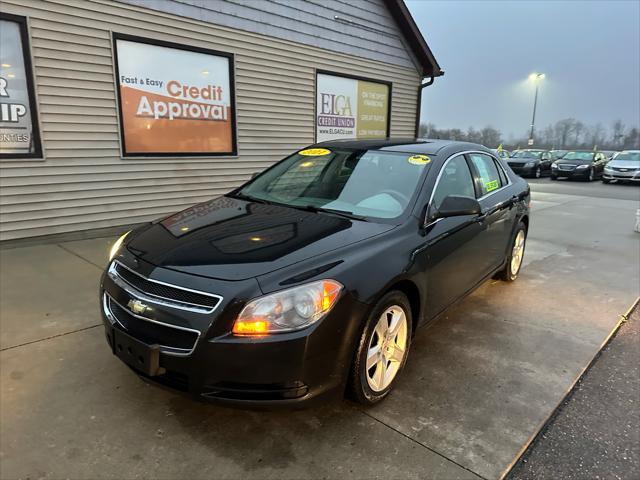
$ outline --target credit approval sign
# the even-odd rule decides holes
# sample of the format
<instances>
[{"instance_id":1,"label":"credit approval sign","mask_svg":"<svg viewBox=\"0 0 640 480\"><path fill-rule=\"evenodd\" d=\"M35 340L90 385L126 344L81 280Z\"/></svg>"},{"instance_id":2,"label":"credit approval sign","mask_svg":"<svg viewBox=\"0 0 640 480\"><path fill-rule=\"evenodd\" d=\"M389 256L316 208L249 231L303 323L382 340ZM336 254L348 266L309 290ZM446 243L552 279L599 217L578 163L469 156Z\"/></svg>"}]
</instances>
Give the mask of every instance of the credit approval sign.
<instances>
[{"instance_id":1,"label":"credit approval sign","mask_svg":"<svg viewBox=\"0 0 640 480\"><path fill-rule=\"evenodd\" d=\"M114 40L117 57L117 80L120 103L121 131L124 156L158 156L231 155L236 154L234 121L233 68L233 58L229 54L159 42L116 34Z\"/></svg>"},{"instance_id":2,"label":"credit approval sign","mask_svg":"<svg viewBox=\"0 0 640 480\"><path fill-rule=\"evenodd\" d=\"M316 83L316 142L345 138L386 138L389 134L389 120L391 85L388 83L322 72L317 72Z\"/></svg>"}]
</instances>

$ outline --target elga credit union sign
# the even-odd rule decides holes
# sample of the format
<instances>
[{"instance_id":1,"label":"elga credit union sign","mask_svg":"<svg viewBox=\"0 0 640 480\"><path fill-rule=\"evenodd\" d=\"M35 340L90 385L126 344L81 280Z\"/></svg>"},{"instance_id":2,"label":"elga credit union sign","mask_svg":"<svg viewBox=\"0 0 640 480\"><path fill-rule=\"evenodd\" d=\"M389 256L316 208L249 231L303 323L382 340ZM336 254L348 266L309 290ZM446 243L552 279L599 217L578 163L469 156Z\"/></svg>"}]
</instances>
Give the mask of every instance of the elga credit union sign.
<instances>
[{"instance_id":1,"label":"elga credit union sign","mask_svg":"<svg viewBox=\"0 0 640 480\"><path fill-rule=\"evenodd\" d=\"M344 138L383 138L389 136L390 85L386 83L345 77L332 74L317 73L316 88L316 141L321 141Z\"/></svg>"},{"instance_id":2,"label":"elga credit union sign","mask_svg":"<svg viewBox=\"0 0 640 480\"><path fill-rule=\"evenodd\" d=\"M222 53L167 44L153 43L149 40L119 35L114 35L117 54L117 76L120 101L121 130L123 142L123 155L148 156L161 155L178 156L235 154L234 102L232 87L232 56Z\"/></svg>"}]
</instances>

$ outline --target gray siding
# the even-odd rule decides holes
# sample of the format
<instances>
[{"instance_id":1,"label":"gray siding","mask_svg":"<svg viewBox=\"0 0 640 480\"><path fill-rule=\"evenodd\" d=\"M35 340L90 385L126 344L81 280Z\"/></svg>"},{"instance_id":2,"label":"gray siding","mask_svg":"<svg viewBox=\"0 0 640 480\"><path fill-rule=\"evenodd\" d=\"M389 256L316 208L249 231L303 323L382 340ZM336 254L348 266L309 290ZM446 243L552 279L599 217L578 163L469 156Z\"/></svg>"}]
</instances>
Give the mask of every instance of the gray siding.
<instances>
[{"instance_id":1,"label":"gray siding","mask_svg":"<svg viewBox=\"0 0 640 480\"><path fill-rule=\"evenodd\" d=\"M413 135L417 90L420 79L416 69L400 67L283 40L188 19L170 14L105 0L2 0L2 11L28 17L38 106L45 159L41 161L4 160L0 164L0 236L1 240L128 224L150 220L226 192L294 150L314 142L314 85L316 68L369 77L393 82L391 135ZM225 51L235 54L238 157L121 159L111 41L112 31Z\"/></svg>"},{"instance_id":2,"label":"gray siding","mask_svg":"<svg viewBox=\"0 0 640 480\"><path fill-rule=\"evenodd\" d=\"M404 37L381 0L189 0L117 0L128 4L142 6L156 10L233 28L240 29L294 42L407 67L415 67L413 56L406 47Z\"/></svg>"}]
</instances>

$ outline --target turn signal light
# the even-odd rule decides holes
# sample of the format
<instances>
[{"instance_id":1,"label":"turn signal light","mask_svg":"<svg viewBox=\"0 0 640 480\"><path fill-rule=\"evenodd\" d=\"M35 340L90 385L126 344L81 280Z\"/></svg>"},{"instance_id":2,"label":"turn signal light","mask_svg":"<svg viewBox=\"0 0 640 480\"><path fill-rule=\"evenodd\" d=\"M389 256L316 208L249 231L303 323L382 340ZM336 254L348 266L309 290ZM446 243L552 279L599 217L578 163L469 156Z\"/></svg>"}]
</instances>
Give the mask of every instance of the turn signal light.
<instances>
[{"instance_id":1,"label":"turn signal light","mask_svg":"<svg viewBox=\"0 0 640 480\"><path fill-rule=\"evenodd\" d=\"M239 320L234 323L233 329L233 333L240 335L262 335L268 333L268 322L261 320Z\"/></svg>"}]
</instances>

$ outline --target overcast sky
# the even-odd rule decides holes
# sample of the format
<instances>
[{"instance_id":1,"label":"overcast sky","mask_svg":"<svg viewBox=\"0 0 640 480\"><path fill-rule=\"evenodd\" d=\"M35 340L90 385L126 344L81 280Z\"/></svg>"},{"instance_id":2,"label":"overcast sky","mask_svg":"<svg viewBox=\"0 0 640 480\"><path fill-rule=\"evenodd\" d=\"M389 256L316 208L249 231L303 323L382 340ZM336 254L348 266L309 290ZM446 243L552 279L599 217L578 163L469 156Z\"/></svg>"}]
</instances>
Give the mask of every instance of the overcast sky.
<instances>
[{"instance_id":1,"label":"overcast sky","mask_svg":"<svg viewBox=\"0 0 640 480\"><path fill-rule=\"evenodd\" d=\"M615 119L621 119L629 126L640 126L640 2L636 0L608 1L510 1L404 0L445 73L423 92L422 122L431 122L442 128L460 128L494 126L506 135L524 135L530 125L533 102L533 87L526 77L533 71L544 72L547 76L541 85L535 128L541 128L562 118L573 117L587 124L601 123L608 128Z\"/></svg>"}]
</instances>

